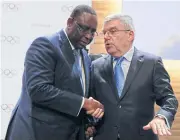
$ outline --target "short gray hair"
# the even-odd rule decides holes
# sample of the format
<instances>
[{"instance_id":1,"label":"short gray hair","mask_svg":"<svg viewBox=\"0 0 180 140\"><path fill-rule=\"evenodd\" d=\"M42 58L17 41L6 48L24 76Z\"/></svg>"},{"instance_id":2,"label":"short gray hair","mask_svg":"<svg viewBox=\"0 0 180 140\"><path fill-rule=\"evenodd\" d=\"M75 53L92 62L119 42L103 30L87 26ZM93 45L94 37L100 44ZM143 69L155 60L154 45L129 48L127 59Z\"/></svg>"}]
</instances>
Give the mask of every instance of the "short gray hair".
<instances>
[{"instance_id":1,"label":"short gray hair","mask_svg":"<svg viewBox=\"0 0 180 140\"><path fill-rule=\"evenodd\" d=\"M117 14L110 14L112 15L107 15L109 16L105 17L104 22L104 24L107 22L114 20L118 19L116 20L118 20L123 24L124 24L125 29L133 31L135 34L135 28L134 27L133 20L129 15Z\"/></svg>"}]
</instances>

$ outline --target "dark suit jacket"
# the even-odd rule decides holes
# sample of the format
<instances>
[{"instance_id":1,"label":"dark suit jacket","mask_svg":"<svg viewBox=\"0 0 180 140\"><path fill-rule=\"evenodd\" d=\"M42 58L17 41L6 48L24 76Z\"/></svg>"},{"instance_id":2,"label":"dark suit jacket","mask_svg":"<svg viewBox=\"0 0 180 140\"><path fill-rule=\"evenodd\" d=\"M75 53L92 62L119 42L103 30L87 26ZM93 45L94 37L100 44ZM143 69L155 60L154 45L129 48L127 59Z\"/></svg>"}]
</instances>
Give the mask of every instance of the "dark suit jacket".
<instances>
[{"instance_id":1,"label":"dark suit jacket","mask_svg":"<svg viewBox=\"0 0 180 140\"><path fill-rule=\"evenodd\" d=\"M178 104L177 100L174 95L170 82L169 76L164 67L160 58L156 56L146 53L139 51L135 49L123 90L120 99L118 96L117 90L115 84L113 73L113 61L110 55L103 57L93 61L92 68L92 80L91 94L94 98L98 100L104 105L105 109L105 114L102 120L99 121L97 128L97 133L93 140L117 140L118 136L122 140L158 140L157 136L153 134L152 130L146 131L143 130L143 127L151 121L155 115L154 112L154 103L156 102L161 108L158 113L165 116L170 124L171 125L173 121L175 113L176 113Z\"/></svg>"},{"instance_id":2,"label":"dark suit jacket","mask_svg":"<svg viewBox=\"0 0 180 140\"><path fill-rule=\"evenodd\" d=\"M75 60L72 49L62 29L61 31L53 35L53 36L37 38L31 45L27 52L25 60L24 68L22 92L21 96L12 116L9 126L7 131L6 140L74 140L80 132L80 136L79 140L84 140L84 128L83 122L85 113L82 109L78 116L82 101L82 97L84 96L83 91L75 63ZM85 83L86 87L85 96L88 96L89 80L89 75L91 62L86 51L82 49L83 62L85 69Z\"/></svg>"},{"instance_id":3,"label":"dark suit jacket","mask_svg":"<svg viewBox=\"0 0 180 140\"><path fill-rule=\"evenodd\" d=\"M103 56L104 55L98 54L89 54L89 56L91 59L91 61L93 61Z\"/></svg>"}]
</instances>

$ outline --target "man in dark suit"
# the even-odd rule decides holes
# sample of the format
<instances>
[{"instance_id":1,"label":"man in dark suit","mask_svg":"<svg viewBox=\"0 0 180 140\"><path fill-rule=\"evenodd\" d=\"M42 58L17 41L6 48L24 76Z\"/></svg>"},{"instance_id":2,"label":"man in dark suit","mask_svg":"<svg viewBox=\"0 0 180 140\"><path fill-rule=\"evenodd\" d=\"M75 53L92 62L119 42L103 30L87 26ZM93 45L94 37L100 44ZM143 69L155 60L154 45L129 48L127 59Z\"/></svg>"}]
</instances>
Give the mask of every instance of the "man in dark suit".
<instances>
[{"instance_id":1,"label":"man in dark suit","mask_svg":"<svg viewBox=\"0 0 180 140\"><path fill-rule=\"evenodd\" d=\"M89 75L91 62L86 51L84 49L92 40L96 33L97 21L97 17L95 12L91 7L84 5L78 5L73 11L67 21L67 27L54 35L47 37L41 37L34 40L26 54L24 68L22 92L21 96L15 108L7 130L6 140L84 140L84 121L86 113L92 116L99 118L103 117L103 105L92 98L88 98L89 84Z\"/></svg>"},{"instance_id":2,"label":"man in dark suit","mask_svg":"<svg viewBox=\"0 0 180 140\"><path fill-rule=\"evenodd\" d=\"M103 117L96 125L96 133L93 140L157 140L159 135L171 135L170 128L177 110L178 104L177 100L174 95L170 82L169 76L163 65L161 58L151 54L143 52L134 47L133 46L134 35L135 33L132 18L126 15L117 14L106 17L103 28L103 32L105 47L109 55L100 58L92 62L92 66L91 93L95 99L101 102L104 106L105 113ZM154 103L160 106L159 111L154 115Z\"/></svg>"}]
</instances>

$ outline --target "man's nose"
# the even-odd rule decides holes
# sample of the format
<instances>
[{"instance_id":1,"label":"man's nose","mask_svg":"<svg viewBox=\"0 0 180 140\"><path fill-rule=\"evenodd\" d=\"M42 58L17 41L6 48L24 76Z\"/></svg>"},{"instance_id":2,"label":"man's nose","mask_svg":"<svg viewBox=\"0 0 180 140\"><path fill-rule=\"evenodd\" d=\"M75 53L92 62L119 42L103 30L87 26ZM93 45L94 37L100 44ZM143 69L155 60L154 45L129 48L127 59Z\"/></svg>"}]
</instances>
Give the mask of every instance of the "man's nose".
<instances>
[{"instance_id":1,"label":"man's nose","mask_svg":"<svg viewBox=\"0 0 180 140\"><path fill-rule=\"evenodd\" d=\"M88 39L92 39L93 37L92 33L90 32L89 32L85 34L85 37Z\"/></svg>"},{"instance_id":2,"label":"man's nose","mask_svg":"<svg viewBox=\"0 0 180 140\"><path fill-rule=\"evenodd\" d=\"M104 35L104 40L109 40L110 38L109 34L106 32Z\"/></svg>"}]
</instances>

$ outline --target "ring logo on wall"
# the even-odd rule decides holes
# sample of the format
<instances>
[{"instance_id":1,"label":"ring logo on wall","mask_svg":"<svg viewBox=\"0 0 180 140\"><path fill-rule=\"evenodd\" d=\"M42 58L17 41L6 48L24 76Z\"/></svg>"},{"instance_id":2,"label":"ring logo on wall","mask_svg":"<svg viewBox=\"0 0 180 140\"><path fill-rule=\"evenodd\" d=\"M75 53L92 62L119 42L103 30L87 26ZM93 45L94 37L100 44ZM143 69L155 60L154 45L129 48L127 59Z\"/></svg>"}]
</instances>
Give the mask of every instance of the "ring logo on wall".
<instances>
[{"instance_id":1,"label":"ring logo on wall","mask_svg":"<svg viewBox=\"0 0 180 140\"><path fill-rule=\"evenodd\" d=\"M2 104L1 106L1 110L7 113L11 113L14 108L14 105L12 104Z\"/></svg>"},{"instance_id":2,"label":"ring logo on wall","mask_svg":"<svg viewBox=\"0 0 180 140\"><path fill-rule=\"evenodd\" d=\"M61 8L62 12L72 12L72 11L74 8L74 6L70 5L63 5Z\"/></svg>"},{"instance_id":3,"label":"ring logo on wall","mask_svg":"<svg viewBox=\"0 0 180 140\"><path fill-rule=\"evenodd\" d=\"M20 42L20 38L17 36L10 36L12 35L9 36L1 35L1 42L3 43L7 43L12 45L17 44L21 43Z\"/></svg>"},{"instance_id":4,"label":"ring logo on wall","mask_svg":"<svg viewBox=\"0 0 180 140\"><path fill-rule=\"evenodd\" d=\"M16 70L10 69L4 69L0 68L1 70L0 71L0 75L1 75L7 78L11 78L17 75L17 74Z\"/></svg>"},{"instance_id":5,"label":"ring logo on wall","mask_svg":"<svg viewBox=\"0 0 180 140\"><path fill-rule=\"evenodd\" d=\"M19 10L20 6L19 4L11 3L3 3L2 5L2 9L5 11L10 11L15 12Z\"/></svg>"}]
</instances>

